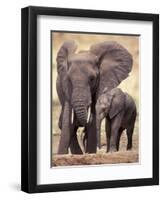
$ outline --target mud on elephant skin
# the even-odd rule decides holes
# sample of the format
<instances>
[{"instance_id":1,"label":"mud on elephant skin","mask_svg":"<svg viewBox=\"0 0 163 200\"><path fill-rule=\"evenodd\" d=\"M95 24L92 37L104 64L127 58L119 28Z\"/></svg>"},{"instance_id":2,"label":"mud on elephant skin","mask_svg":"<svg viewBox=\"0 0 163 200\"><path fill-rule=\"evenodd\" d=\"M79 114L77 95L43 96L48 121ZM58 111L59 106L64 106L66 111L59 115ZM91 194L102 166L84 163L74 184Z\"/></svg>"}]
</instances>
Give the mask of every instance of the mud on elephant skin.
<instances>
[{"instance_id":1,"label":"mud on elephant skin","mask_svg":"<svg viewBox=\"0 0 163 200\"><path fill-rule=\"evenodd\" d=\"M77 46L74 41L65 41L58 51L57 58L57 69L58 73L57 82L57 91L58 95L62 108L59 124L61 131L61 136L58 150L58 154L67 154L70 147L72 153L82 154L82 152L77 139L76 133L79 126L83 127L87 126L87 134L88 136L87 141L86 152L91 153L95 153L97 144L96 135L96 129L95 106L97 100L104 88L107 86L111 89L117 86L123 80L127 77L132 68L132 57L130 53L123 47L119 44L115 42L104 42L92 45L88 51L76 52ZM92 120L89 119L89 109L92 117Z\"/></svg>"},{"instance_id":2,"label":"mud on elephant skin","mask_svg":"<svg viewBox=\"0 0 163 200\"><path fill-rule=\"evenodd\" d=\"M132 139L134 128L136 117L136 105L133 99L129 94L125 93L120 89L119 88L115 88L111 90L109 90L105 88L102 95L99 98L96 105L96 117L97 135L97 139L98 147L101 148L100 133L100 129L102 120L106 117L106 127L107 149L107 153L110 149L111 152L119 150L119 145L120 139L122 132L126 129L127 136L128 140L127 149L128 150L132 148Z\"/></svg>"}]
</instances>

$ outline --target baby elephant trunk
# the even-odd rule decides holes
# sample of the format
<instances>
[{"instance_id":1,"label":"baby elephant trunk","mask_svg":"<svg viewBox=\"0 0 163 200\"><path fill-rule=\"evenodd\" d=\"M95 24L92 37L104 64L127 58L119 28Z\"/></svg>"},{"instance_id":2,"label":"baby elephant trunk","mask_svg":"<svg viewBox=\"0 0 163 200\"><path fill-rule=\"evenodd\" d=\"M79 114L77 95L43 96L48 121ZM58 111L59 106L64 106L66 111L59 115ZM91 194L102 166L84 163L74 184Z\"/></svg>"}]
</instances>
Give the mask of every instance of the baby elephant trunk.
<instances>
[{"instance_id":1,"label":"baby elephant trunk","mask_svg":"<svg viewBox=\"0 0 163 200\"><path fill-rule=\"evenodd\" d=\"M101 119L99 119L98 115L96 118L96 122L97 136L96 134L97 140L97 145L100 150L101 147L101 134L100 136L101 132Z\"/></svg>"}]
</instances>

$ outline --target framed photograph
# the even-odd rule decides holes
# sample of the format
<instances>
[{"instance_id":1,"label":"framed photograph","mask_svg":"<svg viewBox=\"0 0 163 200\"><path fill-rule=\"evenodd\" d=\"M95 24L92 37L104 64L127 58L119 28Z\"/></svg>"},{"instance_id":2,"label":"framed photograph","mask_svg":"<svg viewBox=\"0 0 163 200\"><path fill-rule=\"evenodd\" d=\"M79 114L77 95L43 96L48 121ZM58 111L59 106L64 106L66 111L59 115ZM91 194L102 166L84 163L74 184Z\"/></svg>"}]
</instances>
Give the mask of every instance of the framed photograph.
<instances>
[{"instance_id":1,"label":"framed photograph","mask_svg":"<svg viewBox=\"0 0 163 200\"><path fill-rule=\"evenodd\" d=\"M159 18L158 14L131 13L107 11L72 9L29 6L22 9L22 60L21 64L22 70L22 120L21 125L22 129L21 146L22 151L21 158L21 186L22 190L29 193L59 191L108 188L153 185L159 185Z\"/></svg>"}]
</instances>

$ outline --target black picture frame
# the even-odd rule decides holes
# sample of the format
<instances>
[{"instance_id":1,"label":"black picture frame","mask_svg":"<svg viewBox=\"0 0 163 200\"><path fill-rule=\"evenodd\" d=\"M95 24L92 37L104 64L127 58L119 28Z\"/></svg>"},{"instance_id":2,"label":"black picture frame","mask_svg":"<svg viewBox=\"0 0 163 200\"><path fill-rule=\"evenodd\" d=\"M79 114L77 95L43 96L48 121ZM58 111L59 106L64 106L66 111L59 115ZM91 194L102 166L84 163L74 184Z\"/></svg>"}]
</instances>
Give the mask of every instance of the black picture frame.
<instances>
[{"instance_id":1,"label":"black picture frame","mask_svg":"<svg viewBox=\"0 0 163 200\"><path fill-rule=\"evenodd\" d=\"M93 189L108 188L137 186L158 185L159 183L159 14L132 13L124 12L103 11L95 10L69 9L63 8L38 7L31 6L30 7L22 8L21 15L21 78L22 76L21 83L21 190L30 193L74 190ZM66 16L87 18L118 19L144 21L149 21L153 23L153 178L145 178L125 180L104 181L72 183L56 184L38 185L37 182L37 15Z\"/></svg>"}]
</instances>

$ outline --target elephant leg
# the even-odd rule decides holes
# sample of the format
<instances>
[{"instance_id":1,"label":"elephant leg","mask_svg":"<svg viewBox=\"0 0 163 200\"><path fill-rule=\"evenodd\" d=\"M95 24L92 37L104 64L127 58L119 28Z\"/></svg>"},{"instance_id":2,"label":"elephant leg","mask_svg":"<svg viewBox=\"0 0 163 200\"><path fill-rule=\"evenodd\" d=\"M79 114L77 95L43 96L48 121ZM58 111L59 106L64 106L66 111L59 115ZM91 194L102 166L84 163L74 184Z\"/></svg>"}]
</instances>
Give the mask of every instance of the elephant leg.
<instances>
[{"instance_id":1,"label":"elephant leg","mask_svg":"<svg viewBox=\"0 0 163 200\"><path fill-rule=\"evenodd\" d=\"M87 126L86 132L87 136L86 149L86 153L96 153L97 141L96 134L97 136L96 129L96 120L95 115L92 115L92 120Z\"/></svg>"},{"instance_id":2,"label":"elephant leg","mask_svg":"<svg viewBox=\"0 0 163 200\"><path fill-rule=\"evenodd\" d=\"M127 130L127 137L128 139L127 150L131 150L132 148L132 139L134 128L135 127L129 127Z\"/></svg>"},{"instance_id":3,"label":"elephant leg","mask_svg":"<svg viewBox=\"0 0 163 200\"><path fill-rule=\"evenodd\" d=\"M105 123L106 137L107 148L106 152L109 152L110 146L110 142L111 132L111 128L110 124L109 119L106 118Z\"/></svg>"},{"instance_id":4,"label":"elephant leg","mask_svg":"<svg viewBox=\"0 0 163 200\"><path fill-rule=\"evenodd\" d=\"M130 125L127 129L127 136L128 140L127 149L128 150L132 149L132 140L133 136L134 128L136 117L136 111L134 111L132 116L131 119Z\"/></svg>"},{"instance_id":5,"label":"elephant leg","mask_svg":"<svg viewBox=\"0 0 163 200\"><path fill-rule=\"evenodd\" d=\"M118 133L116 147L117 145L117 151L119 151L119 148L120 140L123 130L123 128L120 128Z\"/></svg>"},{"instance_id":6,"label":"elephant leg","mask_svg":"<svg viewBox=\"0 0 163 200\"><path fill-rule=\"evenodd\" d=\"M121 118L122 118L121 114L118 114L116 117L111 120L111 131L110 146L110 152L116 152L117 150L117 142L120 126L121 122Z\"/></svg>"},{"instance_id":7,"label":"elephant leg","mask_svg":"<svg viewBox=\"0 0 163 200\"><path fill-rule=\"evenodd\" d=\"M83 153L78 142L77 135L77 131L78 127L74 127L72 130L72 134L71 132L72 136L71 135L70 149L72 154L83 154Z\"/></svg>"},{"instance_id":8,"label":"elephant leg","mask_svg":"<svg viewBox=\"0 0 163 200\"><path fill-rule=\"evenodd\" d=\"M71 111L70 106L68 102L65 102L64 111L63 109L62 125L61 135L59 144L58 153L59 154L66 154L68 153L68 149L70 144L70 138L71 134L69 133L71 133L70 120Z\"/></svg>"},{"instance_id":9,"label":"elephant leg","mask_svg":"<svg viewBox=\"0 0 163 200\"><path fill-rule=\"evenodd\" d=\"M62 107L61 111L58 123L58 126L61 130L62 128L62 119L63 113L63 109Z\"/></svg>"}]
</instances>

